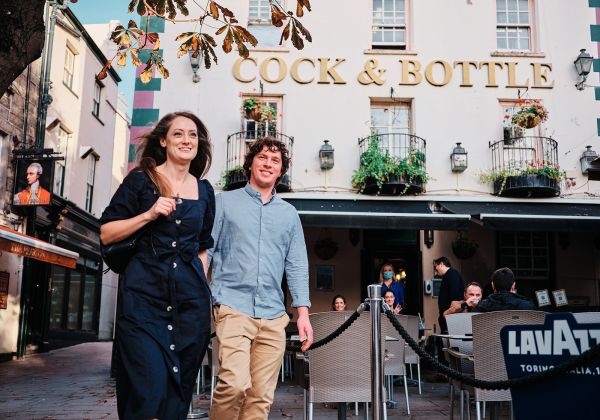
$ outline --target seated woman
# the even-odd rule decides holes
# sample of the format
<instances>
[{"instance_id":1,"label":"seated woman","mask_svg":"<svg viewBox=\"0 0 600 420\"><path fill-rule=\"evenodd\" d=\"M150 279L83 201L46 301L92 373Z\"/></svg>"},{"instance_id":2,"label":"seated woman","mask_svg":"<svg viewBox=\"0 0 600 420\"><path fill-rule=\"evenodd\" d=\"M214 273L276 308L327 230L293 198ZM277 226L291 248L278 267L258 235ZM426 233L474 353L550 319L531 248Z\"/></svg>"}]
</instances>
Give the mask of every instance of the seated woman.
<instances>
[{"instance_id":1,"label":"seated woman","mask_svg":"<svg viewBox=\"0 0 600 420\"><path fill-rule=\"evenodd\" d=\"M333 298L332 303L332 311L345 311L346 309L346 300L344 296L340 294L338 294Z\"/></svg>"},{"instance_id":2,"label":"seated woman","mask_svg":"<svg viewBox=\"0 0 600 420\"><path fill-rule=\"evenodd\" d=\"M402 305L398 304L395 303L395 295L391 290L387 290L384 294L384 300L385 302L390 308L394 314L400 314L402 310Z\"/></svg>"}]
</instances>

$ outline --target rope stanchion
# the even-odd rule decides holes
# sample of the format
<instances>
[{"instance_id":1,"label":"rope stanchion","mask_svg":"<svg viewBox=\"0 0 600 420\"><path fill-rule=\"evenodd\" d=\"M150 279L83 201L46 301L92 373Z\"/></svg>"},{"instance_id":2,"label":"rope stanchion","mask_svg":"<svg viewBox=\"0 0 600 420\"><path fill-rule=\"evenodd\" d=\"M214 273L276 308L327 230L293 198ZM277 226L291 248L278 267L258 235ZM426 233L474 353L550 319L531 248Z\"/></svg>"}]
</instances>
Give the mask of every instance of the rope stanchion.
<instances>
[{"instance_id":1,"label":"rope stanchion","mask_svg":"<svg viewBox=\"0 0 600 420\"><path fill-rule=\"evenodd\" d=\"M313 350L327 344L336 338L346 330L361 314L366 309L367 305L362 303L348 319L343 323L334 331L327 336L320 340L312 344L309 350ZM301 345L287 345L285 350L296 352L301 352Z\"/></svg>"},{"instance_id":2,"label":"rope stanchion","mask_svg":"<svg viewBox=\"0 0 600 420\"><path fill-rule=\"evenodd\" d=\"M424 351L414 340L395 317L392 311L386 308L385 313L387 317L400 335L411 348L422 358L430 362L436 370L453 379L466 384L480 389L491 390L496 390L523 387L528 385L557 377L577 368L584 366L592 362L600 359L600 344L597 344L578 356L558 365L551 369L531 375L526 376L514 379L499 381L483 381L466 376L444 365Z\"/></svg>"}]
</instances>

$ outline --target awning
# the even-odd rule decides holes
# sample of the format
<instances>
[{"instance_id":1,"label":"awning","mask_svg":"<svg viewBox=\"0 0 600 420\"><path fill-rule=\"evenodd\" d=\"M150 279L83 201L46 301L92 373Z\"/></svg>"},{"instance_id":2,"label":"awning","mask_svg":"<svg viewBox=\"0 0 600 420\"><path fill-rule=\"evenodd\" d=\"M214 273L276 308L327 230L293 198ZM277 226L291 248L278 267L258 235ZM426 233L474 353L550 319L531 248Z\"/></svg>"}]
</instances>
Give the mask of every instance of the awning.
<instances>
[{"instance_id":1,"label":"awning","mask_svg":"<svg viewBox=\"0 0 600 420\"><path fill-rule=\"evenodd\" d=\"M69 268L75 268L79 254L77 253L20 233L0 225L0 250L35 259L52 264L63 266Z\"/></svg>"},{"instance_id":2,"label":"awning","mask_svg":"<svg viewBox=\"0 0 600 420\"><path fill-rule=\"evenodd\" d=\"M484 228L493 230L552 231L571 231L600 232L600 203L551 203L529 202L498 202L439 202L441 206L452 213L470 215L473 222L481 224Z\"/></svg>"},{"instance_id":3,"label":"awning","mask_svg":"<svg viewBox=\"0 0 600 420\"><path fill-rule=\"evenodd\" d=\"M426 229L441 230L466 230L469 226L470 216L465 214L454 214L450 212L434 212L429 202L423 201L375 200L344 200L288 198L283 197L298 210L303 226L308 227L350 228L371 229L422 230Z\"/></svg>"}]
</instances>

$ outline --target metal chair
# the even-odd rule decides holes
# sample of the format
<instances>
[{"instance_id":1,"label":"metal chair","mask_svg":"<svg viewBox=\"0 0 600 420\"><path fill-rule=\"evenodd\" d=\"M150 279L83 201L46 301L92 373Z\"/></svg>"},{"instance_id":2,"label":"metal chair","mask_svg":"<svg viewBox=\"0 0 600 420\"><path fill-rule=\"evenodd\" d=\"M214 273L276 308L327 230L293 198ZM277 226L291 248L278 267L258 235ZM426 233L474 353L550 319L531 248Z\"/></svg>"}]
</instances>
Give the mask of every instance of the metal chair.
<instances>
[{"instance_id":1,"label":"metal chair","mask_svg":"<svg viewBox=\"0 0 600 420\"><path fill-rule=\"evenodd\" d=\"M305 418L312 420L314 403L336 402L341 403L350 401L365 402L365 416L367 403L371 401L371 369L369 356L370 352L370 319L366 311L345 331L331 342L321 347L308 351L308 360L309 382L304 395ZM315 342L325 337L338 328L353 313L348 311L328 312L310 314L310 319L313 329Z\"/></svg>"},{"instance_id":2,"label":"metal chair","mask_svg":"<svg viewBox=\"0 0 600 420\"><path fill-rule=\"evenodd\" d=\"M543 324L545 319L545 313L540 311L509 310L477 314L472 317L473 341L474 377L479 380L492 381L507 380L506 366L501 349L500 332L501 328L507 325L536 324ZM478 420L482 419L479 402L491 401L490 402L512 401L510 390L484 390L475 388L475 400Z\"/></svg>"},{"instance_id":3,"label":"metal chair","mask_svg":"<svg viewBox=\"0 0 600 420\"><path fill-rule=\"evenodd\" d=\"M408 390L406 374L406 357L405 353L407 346L405 340L400 337L399 334L385 315L382 319L382 334L384 341L383 347L384 351L384 374L387 379L388 401L393 401L393 376L403 376L404 387L407 411L407 414L410 415L410 407L408 395ZM408 316L404 315L396 315L396 317L403 327L408 330Z\"/></svg>"},{"instance_id":4,"label":"metal chair","mask_svg":"<svg viewBox=\"0 0 600 420\"><path fill-rule=\"evenodd\" d=\"M407 345L405 349L404 356L404 362L409 365L410 378L413 379L412 372L412 365L416 364L417 368L418 392L420 396L422 394L420 368L420 359L416 352L409 346ZM405 324L399 317L400 322L405 328L413 339L417 342L419 342L419 320L417 316L409 315L404 315Z\"/></svg>"},{"instance_id":5,"label":"metal chair","mask_svg":"<svg viewBox=\"0 0 600 420\"><path fill-rule=\"evenodd\" d=\"M446 345L445 354L450 367L466 375L473 375L473 362L467 358L473 354L473 342L464 340L454 339L448 339ZM464 312L466 313L458 313L445 316L449 335L472 335L472 326L471 319L474 313ZM474 391L473 387L467 386L457 381L450 379L449 383L450 387L450 418L453 419L455 390L457 387L460 391L461 413L461 420L464 419L464 408L466 400L468 418L470 419L470 407L469 400Z\"/></svg>"}]
</instances>

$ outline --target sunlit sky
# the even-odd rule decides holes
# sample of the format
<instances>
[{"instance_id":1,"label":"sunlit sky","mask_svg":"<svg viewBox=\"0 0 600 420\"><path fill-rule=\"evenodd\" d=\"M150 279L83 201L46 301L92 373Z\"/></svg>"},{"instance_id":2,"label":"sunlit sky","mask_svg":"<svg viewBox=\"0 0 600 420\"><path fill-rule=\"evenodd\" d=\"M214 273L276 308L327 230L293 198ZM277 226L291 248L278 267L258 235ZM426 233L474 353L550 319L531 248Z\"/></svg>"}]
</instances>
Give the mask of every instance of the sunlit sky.
<instances>
[{"instance_id":1,"label":"sunlit sky","mask_svg":"<svg viewBox=\"0 0 600 420\"><path fill-rule=\"evenodd\" d=\"M83 24L88 24L107 23L112 20L119 20L125 24L131 19L138 21L139 17L136 13L128 14L127 9L130 0L79 0L76 4L69 3L69 6ZM134 66L129 64L126 68L122 69L115 67L123 81L119 83L119 91L122 92L129 106L130 114L132 108L134 88L135 70Z\"/></svg>"}]
</instances>

